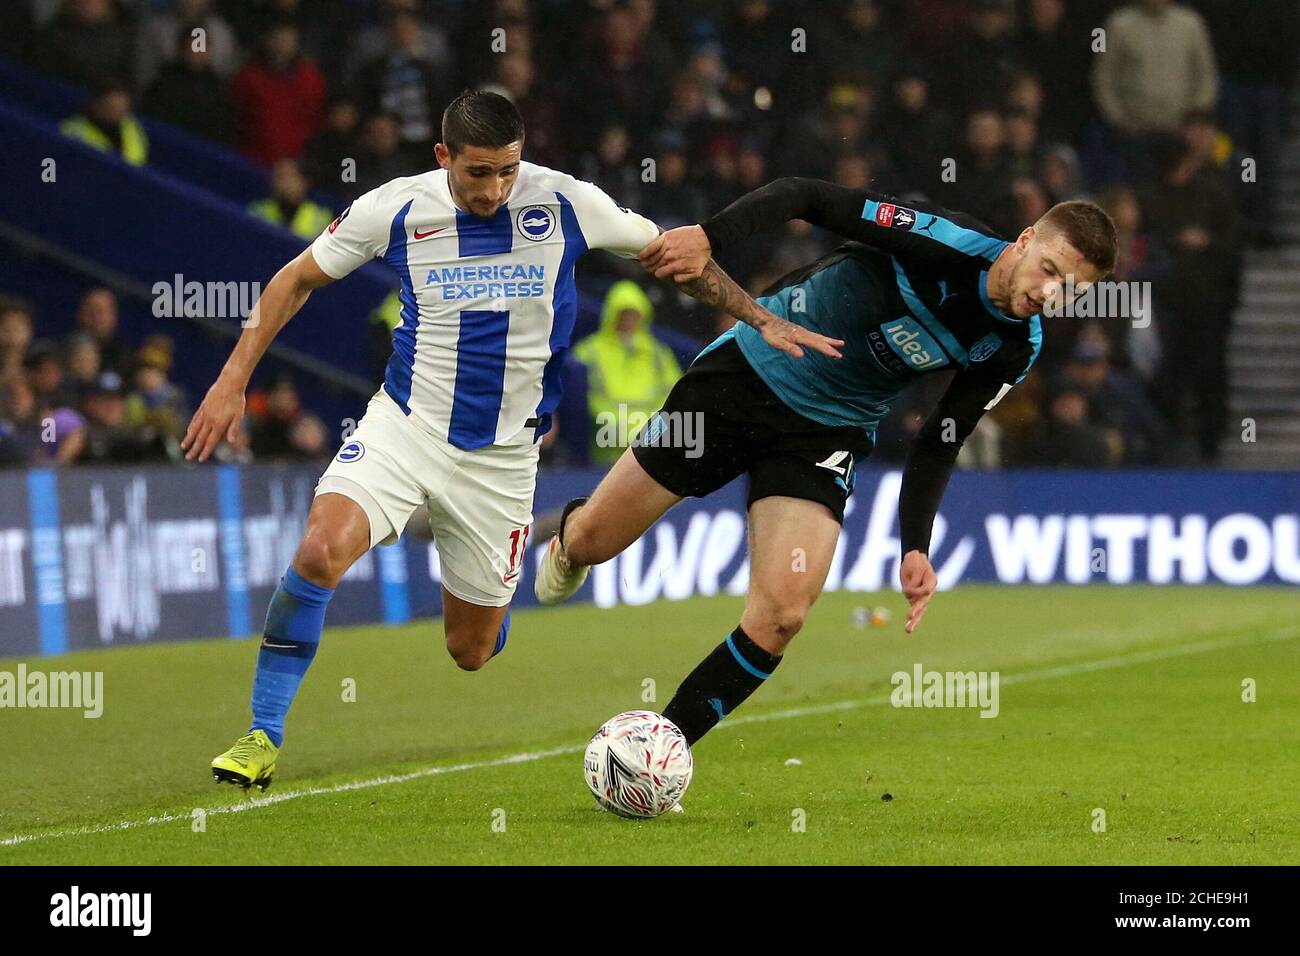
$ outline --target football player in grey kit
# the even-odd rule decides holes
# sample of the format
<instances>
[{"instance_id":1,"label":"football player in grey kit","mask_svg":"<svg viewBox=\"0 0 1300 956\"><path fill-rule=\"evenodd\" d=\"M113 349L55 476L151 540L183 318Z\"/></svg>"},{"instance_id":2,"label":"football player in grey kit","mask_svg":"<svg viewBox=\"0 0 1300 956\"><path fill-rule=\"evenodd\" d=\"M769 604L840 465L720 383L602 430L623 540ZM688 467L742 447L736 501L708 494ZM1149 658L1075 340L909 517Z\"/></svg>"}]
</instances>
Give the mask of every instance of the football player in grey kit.
<instances>
[{"instance_id":1,"label":"football player in grey kit","mask_svg":"<svg viewBox=\"0 0 1300 956\"><path fill-rule=\"evenodd\" d=\"M684 680L664 713L693 743L769 678L822 588L834 554L856 464L871 452L877 426L902 390L920 375L955 370L952 382L912 445L902 479L899 506L902 587L910 605L906 630L918 625L938 583L928 555L932 524L960 447L982 416L1024 377L1039 354L1042 338L1040 313L1050 299L1056 307L1113 271L1116 253L1115 227L1103 209L1087 201L1061 202L1010 242L966 214L806 178L785 178L748 194L701 224L670 230L641 252L641 260L656 276L694 284L720 281L711 255L755 233L799 218L851 241L778 282L758 304L844 345L839 359L812 352L800 360L772 348L748 326L736 325L702 350L635 445L623 455L589 498L570 502L539 570L535 593L544 604L560 601L581 587L589 566L616 556L684 496L705 496L745 472L748 476L750 581L740 625ZM704 453L692 458L671 433L673 424L692 414L703 418ZM801 548L807 563L796 570L789 556Z\"/></svg>"}]
</instances>

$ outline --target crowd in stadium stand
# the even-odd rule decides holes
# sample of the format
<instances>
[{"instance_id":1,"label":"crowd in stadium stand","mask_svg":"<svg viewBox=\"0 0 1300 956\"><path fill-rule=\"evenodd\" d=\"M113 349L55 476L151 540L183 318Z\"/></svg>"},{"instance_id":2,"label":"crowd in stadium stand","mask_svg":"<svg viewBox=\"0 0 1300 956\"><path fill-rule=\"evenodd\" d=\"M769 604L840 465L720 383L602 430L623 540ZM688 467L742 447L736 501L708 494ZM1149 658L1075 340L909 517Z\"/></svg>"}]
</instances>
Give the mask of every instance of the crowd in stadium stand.
<instances>
[{"instance_id":1,"label":"crowd in stadium stand","mask_svg":"<svg viewBox=\"0 0 1300 956\"><path fill-rule=\"evenodd\" d=\"M694 222L776 177L797 174L934 201L973 214L1011 239L1056 202L1085 195L1101 202L1118 224L1121 248L1116 280L1151 283L1153 294L1136 315L1098 319L1050 318L1036 371L981 426L962 453L966 466L1128 466L1214 462L1227 421L1226 345L1245 248L1275 246L1276 172L1296 54L1296 3L1286 0L567 0L35 0L4 5L5 53L94 91L86 109L63 124L67 135L146 163L149 142L134 116L159 118L235 148L273 171L273 193L249 211L309 239L345 202L389 179L430 168L444 103L466 86L487 86L511 97L527 120L526 159L587 178L666 228ZM128 348L114 338L106 289L83 299L78 333L64 342L31 342L32 316L11 302L1 318L0 458L6 463L137 460L172 457L189 408L167 375L174 356L161 336ZM710 340L729 320L646 278L635 264L587 259L585 271L617 280L595 336L574 346L573 357L587 365L592 415L625 393L635 402L655 402L681 370L650 333L650 322ZM313 460L331 452L335 436L300 406L292 381L278 380L251 400L245 444L229 455ZM781 231L719 254L722 264L755 294L838 241L795 221ZM897 462L946 383L932 375L904 396L880 433L876 461ZM53 448L32 431L49 413L83 424ZM1243 159L1255 160L1259 180L1242 177Z\"/></svg>"}]
</instances>

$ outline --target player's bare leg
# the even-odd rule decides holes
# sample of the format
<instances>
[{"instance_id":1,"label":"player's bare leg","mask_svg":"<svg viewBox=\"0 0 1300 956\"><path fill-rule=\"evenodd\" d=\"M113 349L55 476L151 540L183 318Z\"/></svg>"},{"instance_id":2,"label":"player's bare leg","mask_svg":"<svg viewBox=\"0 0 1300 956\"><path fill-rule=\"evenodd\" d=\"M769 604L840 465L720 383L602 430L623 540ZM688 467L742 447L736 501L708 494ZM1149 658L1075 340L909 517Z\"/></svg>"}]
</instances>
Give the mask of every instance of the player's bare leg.
<instances>
[{"instance_id":1,"label":"player's bare leg","mask_svg":"<svg viewBox=\"0 0 1300 956\"><path fill-rule=\"evenodd\" d=\"M253 720L248 732L211 763L214 779L244 787L256 786L265 790L274 776L279 748L283 741L285 717L318 647L328 602L347 569L371 547L371 526L366 512L348 497L327 492L314 498L306 528L294 558L271 599L258 658L252 696Z\"/></svg>"},{"instance_id":2,"label":"player's bare leg","mask_svg":"<svg viewBox=\"0 0 1300 956\"><path fill-rule=\"evenodd\" d=\"M802 627L808 611L821 593L838 543L841 527L824 504L804 499L775 496L758 499L749 510L750 581L741 626L754 642L769 653L779 656Z\"/></svg>"},{"instance_id":3,"label":"player's bare leg","mask_svg":"<svg viewBox=\"0 0 1300 956\"><path fill-rule=\"evenodd\" d=\"M509 605L497 607L477 605L450 594L444 586L442 590L444 626L447 650L460 668L470 671L478 670L504 646L508 623Z\"/></svg>"},{"instance_id":4,"label":"player's bare leg","mask_svg":"<svg viewBox=\"0 0 1300 956\"><path fill-rule=\"evenodd\" d=\"M542 604L554 604L570 596L583 584L590 566L609 560L634 542L681 498L662 486L645 471L630 449L623 453L586 502L569 503L559 532L552 540L535 582L535 593Z\"/></svg>"},{"instance_id":5,"label":"player's bare leg","mask_svg":"<svg viewBox=\"0 0 1300 956\"><path fill-rule=\"evenodd\" d=\"M825 504L791 497L774 496L758 499L749 509L750 585L740 625L687 676L664 711L664 716L677 725L691 745L743 702L771 675L822 589L839 539L840 525Z\"/></svg>"}]
</instances>

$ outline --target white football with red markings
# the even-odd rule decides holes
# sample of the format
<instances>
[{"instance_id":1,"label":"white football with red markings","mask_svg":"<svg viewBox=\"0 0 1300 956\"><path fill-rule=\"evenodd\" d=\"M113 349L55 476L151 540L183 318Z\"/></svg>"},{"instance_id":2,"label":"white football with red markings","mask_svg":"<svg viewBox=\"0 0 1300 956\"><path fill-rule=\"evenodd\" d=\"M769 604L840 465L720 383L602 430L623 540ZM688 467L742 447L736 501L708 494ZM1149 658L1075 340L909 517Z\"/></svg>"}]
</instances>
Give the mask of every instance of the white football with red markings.
<instances>
[{"instance_id":1,"label":"white football with red markings","mask_svg":"<svg viewBox=\"0 0 1300 956\"><path fill-rule=\"evenodd\" d=\"M634 818L653 818L671 810L678 805L690 782L693 770L693 757L685 738L679 728L660 714L647 711L629 711L614 716L598 729L587 748L584 758L584 779L598 802L607 809L622 816Z\"/></svg>"}]
</instances>

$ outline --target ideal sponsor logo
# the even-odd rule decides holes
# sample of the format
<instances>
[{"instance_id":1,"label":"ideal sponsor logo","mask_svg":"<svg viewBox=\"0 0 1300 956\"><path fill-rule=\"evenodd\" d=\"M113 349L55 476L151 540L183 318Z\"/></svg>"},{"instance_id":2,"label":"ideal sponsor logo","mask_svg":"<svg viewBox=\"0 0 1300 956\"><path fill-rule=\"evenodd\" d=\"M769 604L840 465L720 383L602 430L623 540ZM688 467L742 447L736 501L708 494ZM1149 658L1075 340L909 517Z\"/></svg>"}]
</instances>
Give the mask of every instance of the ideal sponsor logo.
<instances>
[{"instance_id":1,"label":"ideal sponsor logo","mask_svg":"<svg viewBox=\"0 0 1300 956\"><path fill-rule=\"evenodd\" d=\"M881 326L881 330L895 353L913 370L922 371L943 366L948 363L947 357L942 351L935 340L913 320L904 318Z\"/></svg>"},{"instance_id":2,"label":"ideal sponsor logo","mask_svg":"<svg viewBox=\"0 0 1300 956\"><path fill-rule=\"evenodd\" d=\"M148 936L151 931L152 894L147 892L125 893L83 893L77 885L73 885L68 893L57 893L51 896L50 925L54 927L74 928L79 927L130 927L133 936Z\"/></svg>"}]
</instances>

